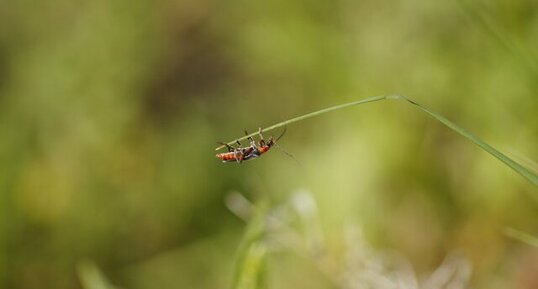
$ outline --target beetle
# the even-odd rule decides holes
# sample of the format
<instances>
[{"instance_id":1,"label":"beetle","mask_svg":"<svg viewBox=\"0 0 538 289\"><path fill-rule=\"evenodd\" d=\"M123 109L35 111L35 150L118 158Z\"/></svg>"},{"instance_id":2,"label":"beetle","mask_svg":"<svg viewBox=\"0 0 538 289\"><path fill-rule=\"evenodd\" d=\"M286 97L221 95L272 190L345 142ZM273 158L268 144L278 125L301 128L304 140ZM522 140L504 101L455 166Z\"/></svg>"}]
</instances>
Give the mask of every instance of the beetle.
<instances>
[{"instance_id":1,"label":"beetle","mask_svg":"<svg viewBox=\"0 0 538 289\"><path fill-rule=\"evenodd\" d=\"M257 145L256 142L252 137L247 137L251 144L247 147L241 147L241 143L237 140L236 142L238 146L234 147L228 144L221 142L217 142L224 146L229 150L225 153L216 154L216 157L222 160L222 162L236 162L241 163L244 161L250 160L258 157L270 150L286 132L286 128L276 140L271 136L267 142L263 139L262 130L260 127L258 133L260 140ZM245 129L245 134L248 135L248 133Z\"/></svg>"}]
</instances>

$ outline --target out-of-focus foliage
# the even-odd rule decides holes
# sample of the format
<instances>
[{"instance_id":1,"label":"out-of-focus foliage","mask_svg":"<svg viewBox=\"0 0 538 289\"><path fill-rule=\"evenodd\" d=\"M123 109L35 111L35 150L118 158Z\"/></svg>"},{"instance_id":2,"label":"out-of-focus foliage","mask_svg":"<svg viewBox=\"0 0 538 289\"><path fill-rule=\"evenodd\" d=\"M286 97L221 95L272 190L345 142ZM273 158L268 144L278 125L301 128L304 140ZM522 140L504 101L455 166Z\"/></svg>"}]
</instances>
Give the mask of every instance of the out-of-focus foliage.
<instances>
[{"instance_id":1,"label":"out-of-focus foliage","mask_svg":"<svg viewBox=\"0 0 538 289\"><path fill-rule=\"evenodd\" d=\"M262 215L264 222L261 238L248 244L261 246L271 253L287 250L309 261L323 277L312 280L301 280L295 285L281 283L278 279L274 281L275 287L291 287L308 285L312 282L316 288L332 287L346 289L372 288L385 289L394 288L417 289L421 288L436 289L450 288L455 289L466 289L472 269L467 259L456 252L452 252L433 273L418 280L413 268L406 259L394 252L378 252L368 245L357 227L349 224L343 227L342 232L333 232L333 235L338 235L343 242L337 246L327 246L327 238L321 229L320 219L316 202L308 191L302 190L291 194L289 202L277 205L271 210ZM242 267L239 271L242 277L256 276L257 271L249 270ZM239 205L230 206L231 211L237 213ZM247 250L243 250L252 258L258 256ZM249 221L253 224L259 223L259 218ZM331 250L336 247L343 251L339 253ZM235 196L236 202L242 200ZM289 274L297 273L285 270ZM249 262L239 262L245 265ZM252 286L246 288L260 288ZM232 288L245 288L238 286Z\"/></svg>"},{"instance_id":2,"label":"out-of-focus foliage","mask_svg":"<svg viewBox=\"0 0 538 289\"><path fill-rule=\"evenodd\" d=\"M245 164L221 164L214 156L214 142L239 137L245 128L250 131L317 109L373 95L400 93L411 97L477 135L515 159L536 168L538 135L538 2L529 0L464 1L407 0L403 1L211 1L207 0L117 1L0 1L0 253L0 288L83 288L76 269L87 259L98 267L85 267L91 276L107 276L111 281L94 281L132 289L157 288L222 288L232 285L237 251L246 225L226 208L224 200L228 191L238 190L254 201L266 196L278 204L298 187L309 188L318 204L321 229L332 252L344 252L340 233L345 223L360 223L366 240L380 251L395 251L408 259L418 276L428 276L451 251L459 250L474 268L469 283L473 288L536 288L537 249L504 236L506 226L537 235L538 204L530 197L537 189L500 162L435 121L400 103L373 103L292 125L280 144L302 162L301 167L277 150ZM312 262L286 251L269 258L263 269L268 288L297 287L332 288Z\"/></svg>"}]
</instances>

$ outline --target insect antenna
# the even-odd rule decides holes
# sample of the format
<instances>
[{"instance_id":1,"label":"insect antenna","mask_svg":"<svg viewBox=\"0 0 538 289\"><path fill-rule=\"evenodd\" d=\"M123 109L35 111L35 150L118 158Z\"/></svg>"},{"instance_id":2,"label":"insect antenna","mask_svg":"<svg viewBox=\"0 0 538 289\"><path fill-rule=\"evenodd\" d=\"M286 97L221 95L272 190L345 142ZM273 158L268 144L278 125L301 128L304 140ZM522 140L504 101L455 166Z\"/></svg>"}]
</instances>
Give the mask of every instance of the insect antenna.
<instances>
[{"instance_id":1,"label":"insect antenna","mask_svg":"<svg viewBox=\"0 0 538 289\"><path fill-rule=\"evenodd\" d=\"M280 146L277 142L283 137L287 130L287 128L288 127L284 126L284 130L282 132L276 139L273 143L274 146L278 148L278 149L289 157L293 159L298 165L302 167L302 165L292 154L288 152Z\"/></svg>"},{"instance_id":2,"label":"insect antenna","mask_svg":"<svg viewBox=\"0 0 538 289\"><path fill-rule=\"evenodd\" d=\"M303 167L302 163L297 160L292 154L288 152L279 145L276 143L274 144L277 149L278 147L278 149L289 157L293 159L299 166Z\"/></svg>"},{"instance_id":3,"label":"insect antenna","mask_svg":"<svg viewBox=\"0 0 538 289\"><path fill-rule=\"evenodd\" d=\"M287 130L287 127L285 126L283 131L280 135L275 141L276 142L277 142L283 137Z\"/></svg>"}]
</instances>

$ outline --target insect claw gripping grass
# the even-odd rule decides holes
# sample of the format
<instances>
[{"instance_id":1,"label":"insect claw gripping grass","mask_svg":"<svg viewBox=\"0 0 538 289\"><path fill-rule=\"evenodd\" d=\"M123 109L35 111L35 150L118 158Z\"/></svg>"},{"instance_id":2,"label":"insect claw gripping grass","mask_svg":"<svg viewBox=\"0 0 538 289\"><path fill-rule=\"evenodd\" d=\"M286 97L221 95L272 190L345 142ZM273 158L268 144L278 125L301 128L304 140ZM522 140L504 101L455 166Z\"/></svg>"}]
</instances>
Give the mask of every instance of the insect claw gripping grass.
<instances>
[{"instance_id":1,"label":"insect claw gripping grass","mask_svg":"<svg viewBox=\"0 0 538 289\"><path fill-rule=\"evenodd\" d=\"M257 133L248 134L241 138L227 143L223 143L214 150L219 150L227 146L230 151L231 145L238 141L240 141L271 130L329 112L366 103L384 100L403 100L407 103L412 105L434 118L462 136L466 138L499 160L536 186L538 186L538 175L499 151L468 131L458 126L441 115L433 111L402 95L394 94L392 95L376 96L326 108L293 118L259 130ZM229 161L224 159L229 157L231 152L216 155L224 161ZM234 156L236 161L238 156ZM245 159L243 158L240 162Z\"/></svg>"}]
</instances>

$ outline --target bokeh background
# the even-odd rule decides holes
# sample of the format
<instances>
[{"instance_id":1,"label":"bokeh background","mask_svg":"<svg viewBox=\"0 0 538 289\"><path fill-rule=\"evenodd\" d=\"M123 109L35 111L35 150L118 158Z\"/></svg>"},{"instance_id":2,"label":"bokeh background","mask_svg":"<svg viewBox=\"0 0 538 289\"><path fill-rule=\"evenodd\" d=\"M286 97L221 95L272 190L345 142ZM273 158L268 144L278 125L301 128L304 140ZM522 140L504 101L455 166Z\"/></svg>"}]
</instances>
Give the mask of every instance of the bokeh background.
<instances>
[{"instance_id":1,"label":"bokeh background","mask_svg":"<svg viewBox=\"0 0 538 289\"><path fill-rule=\"evenodd\" d=\"M296 189L307 189L318 204L320 222L333 250L338 252L341 227L351 222L362 229L364 238L375 250L396 252L411 263L418 277L430 273L451 252L459 250L472 265L471 288L538 288L538 249L504 235L507 227L538 234L538 207L536 187L462 137L403 102L379 102L343 110L289 126L281 145L302 163L302 167L276 149L257 160L240 165L219 163L214 154L215 142L232 140L243 133L321 108L370 96L394 93L404 94L459 124L517 160L535 168L538 155L538 2L530 0L462 1L393 0L283 1L140 0L48 1L1 1L0 9L0 288L83 288L76 269L86 262L94 263L112 283L123 288L227 288L231 284L238 247L246 225L226 207L225 200L228 193L237 191L254 202L267 195L273 204L284 203ZM332 288L315 267L294 252L271 253L267 268L268 288Z\"/></svg>"}]
</instances>

